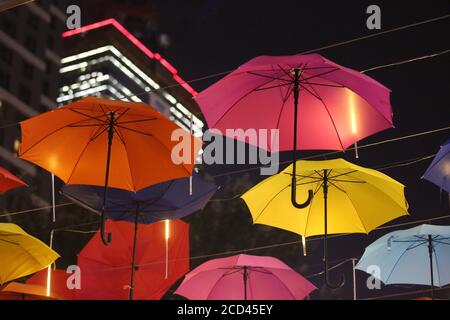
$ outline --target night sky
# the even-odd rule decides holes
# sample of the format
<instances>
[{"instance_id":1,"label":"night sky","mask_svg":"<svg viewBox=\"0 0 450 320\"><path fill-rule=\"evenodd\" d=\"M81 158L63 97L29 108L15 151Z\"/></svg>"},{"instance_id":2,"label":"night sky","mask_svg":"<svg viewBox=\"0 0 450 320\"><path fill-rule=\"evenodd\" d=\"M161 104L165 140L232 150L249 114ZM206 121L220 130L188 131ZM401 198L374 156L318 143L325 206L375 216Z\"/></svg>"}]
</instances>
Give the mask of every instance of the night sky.
<instances>
[{"instance_id":1,"label":"night sky","mask_svg":"<svg viewBox=\"0 0 450 320\"><path fill-rule=\"evenodd\" d=\"M157 31L171 36L172 45L161 53L179 70L182 77L187 80L234 69L253 57L261 55L285 55L294 54L377 32L366 29L366 7L371 4L380 5L382 14L382 31L408 24L448 14L450 10L449 2L445 0L397 1L254 1L192 0L188 1L159 0L151 2L159 9ZM204 210L184 219L191 223L191 257L300 240L298 235L265 226L253 225L246 204L238 198L225 201L216 200L237 197L264 178L255 170L244 173L232 174L246 166L216 165L201 168L201 172L222 187L213 200ZM364 140L363 144L444 127L450 126L449 54L438 57L370 72L367 74L392 90L391 103L393 108L395 128L377 134ZM431 23L318 52L336 63L358 70L442 51L449 48L450 19ZM383 171L406 185L406 194L410 207L410 217L398 219L394 222L407 222L450 214L447 193L441 198L438 186L419 179L432 159L407 166ZM336 155L363 166L377 168L397 162L427 156L437 152L441 143L450 137L450 130L417 138L400 141L360 150L360 158L356 159L352 151ZM254 254L276 256L306 276L322 271L322 241L308 241L308 257L303 257L299 244L248 252ZM387 232L375 231L368 235L352 235L329 240L329 255L332 265L348 258L361 256L366 246ZM347 263L330 274L335 281L342 272L347 276L344 288L333 291L326 289L321 276L309 278L320 290L313 293L312 298L352 299L351 264ZM86 235L60 233L57 239L56 250L65 256L58 268L73 262L76 253L90 237ZM371 292L365 288L366 274L357 271L358 298L366 298L419 289L419 287L391 286L382 291ZM196 90L200 91L221 77L191 83ZM192 259L191 268L209 259ZM450 297L450 291L436 293L436 296ZM450 224L450 219L444 219L435 224ZM290 153L281 155L281 160L289 159ZM307 156L313 153L302 151L299 156Z\"/></svg>"}]
</instances>

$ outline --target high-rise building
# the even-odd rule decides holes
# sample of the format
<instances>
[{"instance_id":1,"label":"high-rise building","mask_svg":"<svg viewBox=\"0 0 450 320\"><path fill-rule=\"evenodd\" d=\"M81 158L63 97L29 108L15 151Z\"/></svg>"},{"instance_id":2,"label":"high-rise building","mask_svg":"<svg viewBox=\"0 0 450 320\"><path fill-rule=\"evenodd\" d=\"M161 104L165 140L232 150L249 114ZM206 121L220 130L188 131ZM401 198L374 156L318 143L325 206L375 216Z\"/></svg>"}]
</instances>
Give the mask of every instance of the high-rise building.
<instances>
[{"instance_id":1,"label":"high-rise building","mask_svg":"<svg viewBox=\"0 0 450 320\"><path fill-rule=\"evenodd\" d=\"M49 203L51 190L49 173L19 159L16 155L20 142L20 130L18 122L55 107L59 88L59 73L62 50L61 34L64 30L66 22L65 7L65 1L41 0L22 5L20 1L6 1L4 10L0 12L0 166L4 167L22 178L29 183L30 187L17 198L11 195L8 202L13 204L14 209L44 206Z\"/></svg>"},{"instance_id":2,"label":"high-rise building","mask_svg":"<svg viewBox=\"0 0 450 320\"><path fill-rule=\"evenodd\" d=\"M60 71L62 82L57 102L61 105L71 102L86 96L92 95L127 101L141 101L149 104L171 119L186 130L192 130L193 134L198 137L202 136L203 121L198 106L192 98L196 91L180 77L176 68L160 55L147 47L130 32L114 19L108 19L102 21L64 32L62 36L64 40L65 54L61 61Z\"/></svg>"}]
</instances>

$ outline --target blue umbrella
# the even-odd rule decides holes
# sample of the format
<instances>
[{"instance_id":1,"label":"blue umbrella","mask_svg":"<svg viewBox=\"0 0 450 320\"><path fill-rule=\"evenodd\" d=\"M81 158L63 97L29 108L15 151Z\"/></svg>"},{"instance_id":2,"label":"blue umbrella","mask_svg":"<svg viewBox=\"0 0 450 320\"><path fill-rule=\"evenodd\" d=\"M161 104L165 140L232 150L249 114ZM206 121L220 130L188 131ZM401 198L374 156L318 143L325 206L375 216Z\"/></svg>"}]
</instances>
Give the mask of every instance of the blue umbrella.
<instances>
[{"instance_id":1,"label":"blue umbrella","mask_svg":"<svg viewBox=\"0 0 450 320\"><path fill-rule=\"evenodd\" d=\"M203 208L217 190L217 186L200 178L198 174L192 175L192 183L194 187L190 195L190 183L189 178L182 178L169 181L154 185L136 192L113 188L108 188L108 196L105 207L105 212L106 216L113 220L128 221L135 223L135 227L130 290L130 299L132 299L134 283L135 259L136 244L138 225L140 223L148 224L163 220L179 219ZM104 187L83 185L64 185L61 191L64 196L81 206L98 214L102 214Z\"/></svg>"},{"instance_id":2,"label":"blue umbrella","mask_svg":"<svg viewBox=\"0 0 450 320\"><path fill-rule=\"evenodd\" d=\"M380 269L379 278L384 284L404 284L427 285L431 286L432 296L434 298L434 286L442 287L450 283L450 226L438 226L424 224L410 229L391 232L380 238L366 248L364 254L355 268L366 272L370 266L376 266Z\"/></svg>"},{"instance_id":3,"label":"blue umbrella","mask_svg":"<svg viewBox=\"0 0 450 320\"><path fill-rule=\"evenodd\" d=\"M439 151L426 171L423 178L439 186L441 190L444 190L450 193L450 138L441 146Z\"/></svg>"}]
</instances>

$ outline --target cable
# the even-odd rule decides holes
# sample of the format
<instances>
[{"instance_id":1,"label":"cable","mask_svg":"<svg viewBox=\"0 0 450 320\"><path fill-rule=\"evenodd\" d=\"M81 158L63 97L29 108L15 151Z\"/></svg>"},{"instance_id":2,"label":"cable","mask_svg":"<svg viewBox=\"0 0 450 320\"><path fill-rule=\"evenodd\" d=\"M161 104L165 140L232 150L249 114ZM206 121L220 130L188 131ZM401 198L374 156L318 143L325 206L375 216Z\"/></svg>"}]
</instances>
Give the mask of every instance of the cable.
<instances>
[{"instance_id":1,"label":"cable","mask_svg":"<svg viewBox=\"0 0 450 320\"><path fill-rule=\"evenodd\" d=\"M311 53L344 45L371 38L390 33L402 30L429 23L446 19L450 17L450 13L446 15L442 16L406 25L390 29L383 31L360 37L349 40L336 43L328 45L318 48L306 51L301 52L300 54L304 54Z\"/></svg>"},{"instance_id":2,"label":"cable","mask_svg":"<svg viewBox=\"0 0 450 320\"><path fill-rule=\"evenodd\" d=\"M226 71L204 76L183 82L184 83L179 83L146 91L139 92L135 94L129 95L125 95L121 94L121 99L136 97L143 94L148 94L149 92L153 92L167 89L179 86L186 83L187 84L211 78L217 77L221 75L225 75L232 72L234 70ZM450 49L448 49L443 51L413 58L409 59L378 66L372 67L361 71L361 73L364 73L372 71L389 67L401 65L417 61L431 58L439 56L450 52ZM6 125L0 126L0 129L5 129L11 127L17 126L20 122L12 123ZM196 116L200 116L203 114L200 112L190 112Z\"/></svg>"},{"instance_id":3,"label":"cable","mask_svg":"<svg viewBox=\"0 0 450 320\"><path fill-rule=\"evenodd\" d=\"M362 149L389 143L417 137L435 133L443 131L450 130L450 126L444 127L436 129L430 130L408 135L395 138L382 140L378 142L370 143L362 145L358 145L358 149ZM351 151L355 149L354 147L350 147L344 151L331 151L326 153L322 153L315 155L300 158L299 160L306 160L313 159L330 156L331 155L339 154L346 151ZM265 167L264 165L238 170L228 172L214 175L211 176L214 178L229 175L252 171ZM292 160L288 160L276 163L274 163L279 165L288 164L292 163Z\"/></svg>"},{"instance_id":4,"label":"cable","mask_svg":"<svg viewBox=\"0 0 450 320\"><path fill-rule=\"evenodd\" d=\"M38 212L36 211L48 210L53 208L53 206L44 206L46 207L41 207L32 209L24 210L10 213L2 214L1 213L0 218L4 217L8 217L17 215L25 213ZM64 204L59 204L54 207L62 207L66 206L73 205L73 203L62 203Z\"/></svg>"},{"instance_id":5,"label":"cable","mask_svg":"<svg viewBox=\"0 0 450 320\"><path fill-rule=\"evenodd\" d=\"M243 249L229 250L221 252L209 254L194 256L186 258L180 258L169 260L169 262L177 262L189 260L189 261L201 259L211 258L219 256L223 256L243 253L256 251L275 248L283 247L284 246L297 245L301 244L301 240L297 240L299 241L294 241L269 245L262 246ZM450 214L444 216L420 220L413 221L405 223L400 223L376 228L371 232L381 230L414 224L419 224L425 222L430 222L450 218ZM165 263L165 259L164 261L157 261L149 263L143 264L138 265L138 267L142 267L156 264ZM98 230L94 230L88 231L78 232L79 230L68 229L68 232L85 233L91 233L98 232ZM328 238L334 238L343 237L351 234L336 234L334 235L329 235ZM332 269L336 268L354 258L348 258L341 262L331 268ZM323 240L323 236L318 236L313 238L308 239L309 242ZM111 269L120 269L129 268L129 266L118 266ZM55 231L67 231L64 229L55 229ZM307 277L311 277L321 274L319 273L317 274L313 274ZM87 225L86 223L78 226L83 226ZM76 224L75 226L71 226L71 228L77 227Z\"/></svg>"},{"instance_id":6,"label":"cable","mask_svg":"<svg viewBox=\"0 0 450 320\"><path fill-rule=\"evenodd\" d=\"M401 65L418 61L426 59L435 57L446 54L450 52L450 49L445 50L437 53L430 54L419 57L414 58L397 62L381 65L369 68L361 71L361 73L364 73L389 67Z\"/></svg>"}]
</instances>

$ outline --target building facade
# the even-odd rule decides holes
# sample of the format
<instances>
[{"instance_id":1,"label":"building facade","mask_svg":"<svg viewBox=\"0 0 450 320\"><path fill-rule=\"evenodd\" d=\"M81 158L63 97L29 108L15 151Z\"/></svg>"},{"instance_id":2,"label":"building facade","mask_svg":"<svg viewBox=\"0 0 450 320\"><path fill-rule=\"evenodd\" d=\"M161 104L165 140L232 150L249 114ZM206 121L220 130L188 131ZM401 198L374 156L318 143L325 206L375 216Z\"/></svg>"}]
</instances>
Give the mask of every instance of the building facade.
<instances>
[{"instance_id":1,"label":"building facade","mask_svg":"<svg viewBox=\"0 0 450 320\"><path fill-rule=\"evenodd\" d=\"M204 124L198 106L192 98L196 91L179 76L177 69L173 66L159 54L152 51L114 19L107 19L81 28L64 32L62 36L64 40L65 54L61 61L60 72L62 84L60 88L57 103L63 105L87 96L96 96L127 101L144 102L149 104L183 128L201 138Z\"/></svg>"},{"instance_id":2,"label":"building facade","mask_svg":"<svg viewBox=\"0 0 450 320\"><path fill-rule=\"evenodd\" d=\"M65 7L65 1L59 1L41 0L12 8L0 12L0 165L20 177L31 186L19 195L14 192L8 194L9 209L18 209L26 207L41 207L49 204L51 197L50 178L49 173L19 159L16 154L20 143L20 130L18 122L55 107L59 89L60 70L60 62L63 50L61 36L66 24Z\"/></svg>"}]
</instances>

